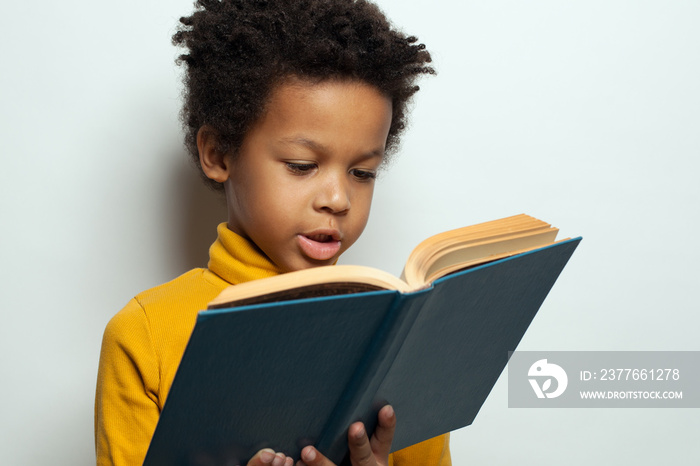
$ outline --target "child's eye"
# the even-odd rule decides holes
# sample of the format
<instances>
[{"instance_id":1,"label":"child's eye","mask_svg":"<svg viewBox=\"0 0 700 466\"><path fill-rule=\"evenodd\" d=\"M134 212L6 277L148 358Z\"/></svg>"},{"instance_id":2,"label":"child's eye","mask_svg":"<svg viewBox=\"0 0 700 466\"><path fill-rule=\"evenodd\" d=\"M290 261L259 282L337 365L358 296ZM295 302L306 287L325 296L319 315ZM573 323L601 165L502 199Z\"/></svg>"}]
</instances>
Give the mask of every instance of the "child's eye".
<instances>
[{"instance_id":1,"label":"child's eye","mask_svg":"<svg viewBox=\"0 0 700 466\"><path fill-rule=\"evenodd\" d=\"M351 172L352 176L354 176L357 180L364 181L370 181L375 179L377 175L376 172L368 170L356 169L352 169Z\"/></svg>"},{"instance_id":2,"label":"child's eye","mask_svg":"<svg viewBox=\"0 0 700 466\"><path fill-rule=\"evenodd\" d=\"M293 173L298 175L302 175L307 174L315 168L316 168L316 163L307 163L289 162L285 162L288 169Z\"/></svg>"}]
</instances>

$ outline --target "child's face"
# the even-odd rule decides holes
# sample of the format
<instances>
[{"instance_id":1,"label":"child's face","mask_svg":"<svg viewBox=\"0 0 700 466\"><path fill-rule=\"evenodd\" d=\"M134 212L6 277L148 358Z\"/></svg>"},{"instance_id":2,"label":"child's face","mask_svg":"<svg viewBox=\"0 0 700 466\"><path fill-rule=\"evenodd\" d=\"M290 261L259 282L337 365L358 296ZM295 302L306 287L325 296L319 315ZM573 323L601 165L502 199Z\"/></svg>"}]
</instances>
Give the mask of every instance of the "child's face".
<instances>
[{"instance_id":1,"label":"child's face","mask_svg":"<svg viewBox=\"0 0 700 466\"><path fill-rule=\"evenodd\" d=\"M251 240L277 265L286 272L332 263L359 238L368 220L376 172L382 160L392 117L392 102L371 85L353 81L331 81L319 83L292 81L277 87L272 94L264 115L248 132L235 158L228 162L228 179L225 184L229 217L228 225L231 230Z\"/></svg>"}]
</instances>

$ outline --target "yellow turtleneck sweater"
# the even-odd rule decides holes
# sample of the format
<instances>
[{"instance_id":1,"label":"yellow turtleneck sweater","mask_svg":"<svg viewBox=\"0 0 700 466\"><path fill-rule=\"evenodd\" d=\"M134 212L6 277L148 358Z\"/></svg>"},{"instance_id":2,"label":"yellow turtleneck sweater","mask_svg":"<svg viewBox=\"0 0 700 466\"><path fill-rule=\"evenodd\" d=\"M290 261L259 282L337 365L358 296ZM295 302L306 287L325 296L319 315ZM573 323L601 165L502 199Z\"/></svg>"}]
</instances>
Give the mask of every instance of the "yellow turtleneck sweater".
<instances>
[{"instance_id":1,"label":"yellow turtleneck sweater","mask_svg":"<svg viewBox=\"0 0 700 466\"><path fill-rule=\"evenodd\" d=\"M169 282L139 294L111 319L106 328L103 339L98 374L95 407L95 440L98 465L139 465L143 463L150 441L199 311L204 309L226 286L276 275L282 272L250 242L232 232L223 222L218 227L218 238L210 249L210 260L207 269L194 269ZM390 463L396 466L413 465L450 465L449 433L394 453L390 456Z\"/></svg>"}]
</instances>

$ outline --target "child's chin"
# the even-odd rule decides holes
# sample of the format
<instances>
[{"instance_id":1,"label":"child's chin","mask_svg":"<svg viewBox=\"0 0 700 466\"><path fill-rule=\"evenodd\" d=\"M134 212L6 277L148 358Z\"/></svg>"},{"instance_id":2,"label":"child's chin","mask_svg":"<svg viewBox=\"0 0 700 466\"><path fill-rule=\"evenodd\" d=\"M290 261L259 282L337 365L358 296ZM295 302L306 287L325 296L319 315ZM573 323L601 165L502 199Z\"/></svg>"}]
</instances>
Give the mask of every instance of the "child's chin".
<instances>
[{"instance_id":1,"label":"child's chin","mask_svg":"<svg viewBox=\"0 0 700 466\"><path fill-rule=\"evenodd\" d=\"M327 260L318 260L302 255L299 259L287 265L287 267L282 268L287 272L298 271L317 267L334 265L337 261L338 257L333 257Z\"/></svg>"}]
</instances>

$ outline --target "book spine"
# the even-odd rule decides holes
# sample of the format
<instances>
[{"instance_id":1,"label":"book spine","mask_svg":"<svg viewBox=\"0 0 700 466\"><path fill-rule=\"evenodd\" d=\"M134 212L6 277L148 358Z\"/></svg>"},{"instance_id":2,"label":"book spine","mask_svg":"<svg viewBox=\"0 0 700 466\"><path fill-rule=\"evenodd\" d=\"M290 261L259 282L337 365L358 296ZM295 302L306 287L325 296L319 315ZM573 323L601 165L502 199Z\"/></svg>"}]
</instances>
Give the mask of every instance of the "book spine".
<instances>
[{"instance_id":1,"label":"book spine","mask_svg":"<svg viewBox=\"0 0 700 466\"><path fill-rule=\"evenodd\" d=\"M390 400L376 400L376 393L389 370L407 335L416 319L428 290L407 294L398 294L363 357L316 443L316 448L335 463L340 464L347 454L347 430L353 422L362 421L369 436L376 428L378 411Z\"/></svg>"}]
</instances>

